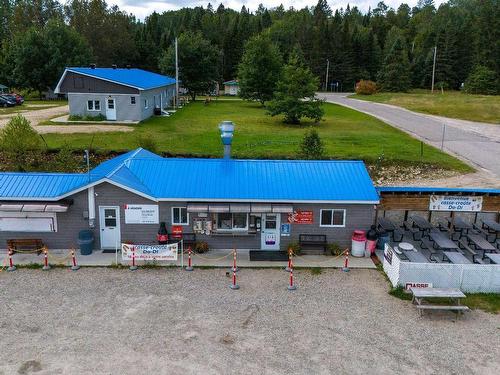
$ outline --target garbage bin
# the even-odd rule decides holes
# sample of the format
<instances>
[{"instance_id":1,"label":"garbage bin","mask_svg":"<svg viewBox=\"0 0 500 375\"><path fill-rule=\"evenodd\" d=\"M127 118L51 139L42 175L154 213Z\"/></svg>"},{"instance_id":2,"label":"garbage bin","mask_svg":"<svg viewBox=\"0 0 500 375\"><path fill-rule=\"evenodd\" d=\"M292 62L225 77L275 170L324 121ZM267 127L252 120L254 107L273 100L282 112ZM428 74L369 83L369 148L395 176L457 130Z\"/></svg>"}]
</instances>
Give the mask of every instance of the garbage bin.
<instances>
[{"instance_id":1,"label":"garbage bin","mask_svg":"<svg viewBox=\"0 0 500 375\"><path fill-rule=\"evenodd\" d=\"M376 226L372 225L370 230L367 233L367 239L365 251L365 256L370 256L374 254L378 237L378 234L376 230Z\"/></svg>"},{"instance_id":2,"label":"garbage bin","mask_svg":"<svg viewBox=\"0 0 500 375\"><path fill-rule=\"evenodd\" d=\"M379 232L379 236L377 244L377 249L382 250L386 249L385 248L385 244L389 242L389 233L384 230L380 230Z\"/></svg>"},{"instance_id":3,"label":"garbage bin","mask_svg":"<svg viewBox=\"0 0 500 375\"><path fill-rule=\"evenodd\" d=\"M79 232L78 239L77 241L80 247L80 251L81 255L88 255L92 254L93 247L94 241L94 235L92 231L90 230L83 230Z\"/></svg>"},{"instance_id":4,"label":"garbage bin","mask_svg":"<svg viewBox=\"0 0 500 375\"><path fill-rule=\"evenodd\" d=\"M353 233L352 240L352 244L351 255L355 257L363 257L365 253L366 239L365 231L361 230L355 230Z\"/></svg>"}]
</instances>

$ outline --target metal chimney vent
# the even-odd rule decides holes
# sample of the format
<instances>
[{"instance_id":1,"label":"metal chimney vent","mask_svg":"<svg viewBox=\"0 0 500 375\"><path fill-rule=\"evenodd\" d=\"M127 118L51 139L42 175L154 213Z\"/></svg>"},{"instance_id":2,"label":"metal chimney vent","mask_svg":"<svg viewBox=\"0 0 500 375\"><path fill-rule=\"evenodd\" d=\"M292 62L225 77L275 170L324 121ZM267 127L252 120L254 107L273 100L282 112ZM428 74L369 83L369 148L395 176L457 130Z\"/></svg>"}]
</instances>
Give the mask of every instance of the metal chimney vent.
<instances>
[{"instance_id":1,"label":"metal chimney vent","mask_svg":"<svg viewBox=\"0 0 500 375\"><path fill-rule=\"evenodd\" d=\"M221 133L221 139L224 146L224 159L230 159L231 157L231 146L234 133L235 124L231 121L224 121L219 124L219 129Z\"/></svg>"}]
</instances>

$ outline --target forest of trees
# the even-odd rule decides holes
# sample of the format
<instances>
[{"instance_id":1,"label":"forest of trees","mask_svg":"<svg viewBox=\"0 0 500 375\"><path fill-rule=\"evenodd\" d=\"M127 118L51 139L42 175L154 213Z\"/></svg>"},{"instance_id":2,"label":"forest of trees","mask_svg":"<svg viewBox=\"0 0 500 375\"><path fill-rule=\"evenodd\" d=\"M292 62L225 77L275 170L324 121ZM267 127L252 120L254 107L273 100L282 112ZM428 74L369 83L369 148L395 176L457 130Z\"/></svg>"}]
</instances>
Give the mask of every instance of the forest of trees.
<instances>
[{"instance_id":1,"label":"forest of trees","mask_svg":"<svg viewBox=\"0 0 500 375\"><path fill-rule=\"evenodd\" d=\"M187 33L199 33L213 46L218 56L216 70L220 81L236 78L246 41L260 33L266 33L281 51L283 61L287 61L293 50L300 50L306 64L324 87L327 59L329 60L329 82L339 82L344 90L351 90L357 80L394 76L402 59L404 68L397 72L408 87L430 87L434 46L437 46L436 82L439 87L458 89L476 67L480 66L500 75L500 2L496 0L451 0L436 9L432 0L422 0L413 8L403 3L395 10L381 2L374 8L365 13L353 7L332 11L326 0L319 0L316 6L302 9L286 9L282 6L270 9L261 6L250 12L245 6L239 11L226 8L222 5L212 5L151 14L143 22L102 0L70 0L64 4L55 0L0 0L0 82L14 87L40 89L41 85L55 86L54 78L60 75L64 66L95 63L99 66L129 65L158 72L175 37Z\"/></svg>"}]
</instances>

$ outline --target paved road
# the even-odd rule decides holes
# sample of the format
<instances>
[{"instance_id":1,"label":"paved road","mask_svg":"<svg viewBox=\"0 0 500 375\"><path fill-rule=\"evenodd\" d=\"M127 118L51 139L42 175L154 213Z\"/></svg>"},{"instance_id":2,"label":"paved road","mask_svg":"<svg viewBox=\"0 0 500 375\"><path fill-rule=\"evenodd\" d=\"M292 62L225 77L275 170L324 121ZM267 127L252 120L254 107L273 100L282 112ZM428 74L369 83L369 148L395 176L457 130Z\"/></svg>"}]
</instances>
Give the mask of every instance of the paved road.
<instances>
[{"instance_id":1,"label":"paved road","mask_svg":"<svg viewBox=\"0 0 500 375\"><path fill-rule=\"evenodd\" d=\"M319 93L318 97L323 98L328 102L342 105L376 117L391 125L400 129L436 147L441 148L444 128L444 150L457 156L475 166L486 170L500 178L500 125L487 124L453 119L416 113L396 106L347 98L347 94L329 94Z\"/></svg>"}]
</instances>

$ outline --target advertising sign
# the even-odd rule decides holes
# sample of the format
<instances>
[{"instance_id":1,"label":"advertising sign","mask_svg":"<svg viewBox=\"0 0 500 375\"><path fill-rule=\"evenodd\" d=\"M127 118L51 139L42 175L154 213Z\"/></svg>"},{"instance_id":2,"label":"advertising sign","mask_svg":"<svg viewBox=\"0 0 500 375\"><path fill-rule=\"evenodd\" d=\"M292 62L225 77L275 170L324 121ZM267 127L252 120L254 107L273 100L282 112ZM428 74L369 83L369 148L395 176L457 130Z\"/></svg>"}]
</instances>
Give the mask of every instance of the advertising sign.
<instances>
[{"instance_id":1,"label":"advertising sign","mask_svg":"<svg viewBox=\"0 0 500 375\"><path fill-rule=\"evenodd\" d=\"M159 224L159 212L158 205L145 205L129 204L124 205L125 217L125 224Z\"/></svg>"},{"instance_id":2,"label":"advertising sign","mask_svg":"<svg viewBox=\"0 0 500 375\"><path fill-rule=\"evenodd\" d=\"M304 211L298 210L288 215L288 220L287 218L288 223L299 224L313 224L313 211Z\"/></svg>"},{"instance_id":3,"label":"advertising sign","mask_svg":"<svg viewBox=\"0 0 500 375\"><path fill-rule=\"evenodd\" d=\"M432 211L448 211L471 212L478 212L482 210L483 197L475 196L451 196L431 195L430 198L429 209Z\"/></svg>"},{"instance_id":4,"label":"advertising sign","mask_svg":"<svg viewBox=\"0 0 500 375\"><path fill-rule=\"evenodd\" d=\"M404 290L408 290L411 288L432 288L433 286L433 284L432 283L420 282L407 282L406 281Z\"/></svg>"},{"instance_id":5,"label":"advertising sign","mask_svg":"<svg viewBox=\"0 0 500 375\"><path fill-rule=\"evenodd\" d=\"M135 252L135 260L147 260L170 261L176 261L178 256L178 243L163 245L141 245L123 244L121 245L122 257L123 260L132 260L132 253Z\"/></svg>"},{"instance_id":6,"label":"advertising sign","mask_svg":"<svg viewBox=\"0 0 500 375\"><path fill-rule=\"evenodd\" d=\"M392 248L389 246L385 246L384 257L390 265L392 265L393 253Z\"/></svg>"},{"instance_id":7,"label":"advertising sign","mask_svg":"<svg viewBox=\"0 0 500 375\"><path fill-rule=\"evenodd\" d=\"M290 224L288 223L283 223L285 224L281 224L281 231L280 229L281 236L290 236Z\"/></svg>"},{"instance_id":8,"label":"advertising sign","mask_svg":"<svg viewBox=\"0 0 500 375\"><path fill-rule=\"evenodd\" d=\"M178 239L182 238L183 231L183 227L180 225L173 225L172 228L172 233L171 237L174 238Z\"/></svg>"}]
</instances>

